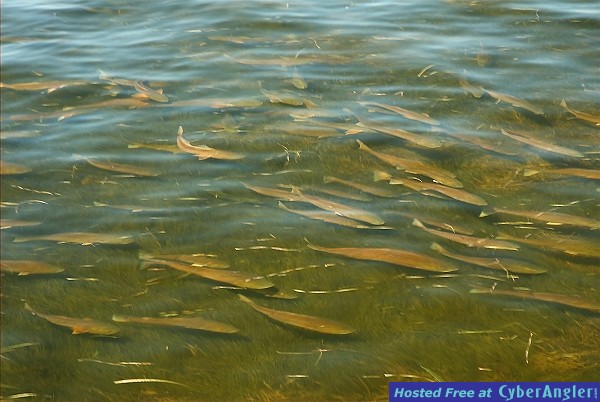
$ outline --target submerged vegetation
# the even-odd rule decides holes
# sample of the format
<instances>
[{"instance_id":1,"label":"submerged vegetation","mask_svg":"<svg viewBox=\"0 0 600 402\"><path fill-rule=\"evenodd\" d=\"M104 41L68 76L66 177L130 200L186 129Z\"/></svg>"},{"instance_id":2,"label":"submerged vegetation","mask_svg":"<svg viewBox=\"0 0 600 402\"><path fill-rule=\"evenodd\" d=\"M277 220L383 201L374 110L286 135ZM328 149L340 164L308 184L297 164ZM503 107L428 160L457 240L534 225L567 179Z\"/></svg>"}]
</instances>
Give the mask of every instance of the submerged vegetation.
<instances>
[{"instance_id":1,"label":"submerged vegetation","mask_svg":"<svg viewBox=\"0 0 600 402\"><path fill-rule=\"evenodd\" d=\"M2 111L2 316L2 399L180 400L386 400L389 381L490 381L589 380L597 377L600 296L596 285L600 253L598 104L589 98L593 79L576 45L558 40L554 23L578 32L572 39L583 41L595 32L578 15L565 21L547 10L534 13L499 5L486 9L477 2L448 1L441 4L450 17L442 25L424 2L427 23L410 25L403 6L370 16L364 5L343 6L339 15L347 24L316 26L303 22L282 3L230 9L226 2L204 7L200 17L192 10L85 8L64 6L51 21L55 30L22 31L14 21L3 34ZM128 34L125 46L102 54L101 71L88 71L87 49L75 42L62 49L44 41L44 48L62 55L53 68L27 46L53 32L76 32L68 22L84 30L106 18ZM494 12L504 28L531 24L553 38L509 31L506 42L463 26L465 16L493 21ZM463 33L451 45L439 30L447 25ZM301 13L332 13L324 5ZM544 77L565 77L550 85ZM88 36L92 48L105 48ZM354 22L367 17L365 28Z\"/></svg>"}]
</instances>

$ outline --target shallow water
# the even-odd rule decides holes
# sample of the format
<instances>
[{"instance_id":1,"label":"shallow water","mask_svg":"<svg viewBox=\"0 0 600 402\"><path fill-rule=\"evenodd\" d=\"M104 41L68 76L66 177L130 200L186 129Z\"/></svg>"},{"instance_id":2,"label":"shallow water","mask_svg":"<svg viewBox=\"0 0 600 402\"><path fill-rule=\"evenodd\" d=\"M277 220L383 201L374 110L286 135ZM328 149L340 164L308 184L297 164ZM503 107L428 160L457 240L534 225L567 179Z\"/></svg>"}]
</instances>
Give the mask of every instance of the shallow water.
<instances>
[{"instance_id":1,"label":"shallow water","mask_svg":"<svg viewBox=\"0 0 600 402\"><path fill-rule=\"evenodd\" d=\"M411 2L187 2L164 1L151 6L117 2L54 3L32 1L2 3L2 82L6 84L77 80L83 84L33 90L2 88L2 160L31 168L28 174L2 175L2 218L42 222L35 226L2 228L2 259L40 260L66 268L64 272L47 276L2 274L2 397L65 400L386 400L388 381L487 381L596 380L600 377L599 312L517 297L468 293L472 288L499 289L527 288L533 291L579 297L598 307L598 226L544 224L535 215L549 210L600 221L598 180L547 171L564 168L600 169L600 128L569 113L559 104L599 117L600 75L597 41L600 15L596 1L513 2L479 1ZM160 266L142 264L139 253L215 255L235 270L269 278L281 290L298 297L293 300L274 299ZM118 338L74 334L26 311L25 302L41 313L110 321L113 314L157 317L163 315L201 316L240 328L234 336L182 329L121 323ZM279 208L277 199L256 193L244 185L300 191L379 215L391 229L355 229L306 218ZM488 206L476 206L372 179L377 170L398 178L432 182L426 175L400 171L358 148L358 139L374 150L452 171L467 191L486 199ZM434 257L459 271L443 275L384 263L356 260L309 249L306 242L326 247L369 247L402 249ZM337 320L357 329L355 334L335 336L304 331L268 319L237 299L240 292L265 307ZM439 238L410 224L415 219L441 221L447 230L465 228L478 237L544 238L543 245L521 245L518 251L470 247ZM443 257L430 249L432 241L464 256L519 259L548 272L517 277ZM43 241L13 242L17 238L75 231L132 235L134 245L82 245ZM245 154L243 160L199 160L194 155L134 147L138 144L175 146L179 125L190 143ZM163 89L169 103L143 99L134 107L97 103L140 96L135 87L101 80L101 73ZM357 126L358 119L409 131L442 146L433 148ZM579 158L530 146L501 134L500 129L528 132L538 140L580 152ZM542 110L542 115L485 94L477 99L458 82L462 79L475 86L517 97ZM88 159L131 165L160 174L141 178L90 166ZM322 183L326 175L395 192L391 198L377 197L337 183ZM376 102L427 114L441 123L435 127L365 103ZM577 256L548 238L555 233L592 246ZM491 213L492 207L532 212L527 218ZM368 198L359 201L322 193L323 188ZM310 203L283 201L289 209L317 211Z\"/></svg>"}]
</instances>

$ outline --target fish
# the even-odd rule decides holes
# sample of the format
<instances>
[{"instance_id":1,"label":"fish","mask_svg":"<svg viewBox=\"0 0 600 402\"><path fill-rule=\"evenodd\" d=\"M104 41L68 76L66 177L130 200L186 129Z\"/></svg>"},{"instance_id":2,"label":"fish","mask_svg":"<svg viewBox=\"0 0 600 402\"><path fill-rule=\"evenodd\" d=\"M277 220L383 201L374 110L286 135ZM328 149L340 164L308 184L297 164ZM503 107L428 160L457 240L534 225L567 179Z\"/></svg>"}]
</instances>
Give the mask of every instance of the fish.
<instances>
[{"instance_id":1,"label":"fish","mask_svg":"<svg viewBox=\"0 0 600 402\"><path fill-rule=\"evenodd\" d=\"M426 176L441 184L452 187L458 188L462 188L463 184L455 178L455 176L452 172L439 168L434 167L419 160L403 158L380 152L375 151L370 148L360 140L356 140L359 145L359 149L367 152L388 164L409 173L418 174Z\"/></svg>"},{"instance_id":2,"label":"fish","mask_svg":"<svg viewBox=\"0 0 600 402\"><path fill-rule=\"evenodd\" d=\"M222 269L226 269L231 266L227 263L220 260L215 256L203 254L180 255L166 254L152 254L141 250L138 257L143 260L152 260L156 259L161 260L171 260L188 263L194 266Z\"/></svg>"},{"instance_id":3,"label":"fish","mask_svg":"<svg viewBox=\"0 0 600 402\"><path fill-rule=\"evenodd\" d=\"M382 197L395 197L396 193L393 192L386 189L379 188L372 186L366 185L361 183L349 181L331 176L324 176L324 183L339 183L359 190L363 192Z\"/></svg>"},{"instance_id":4,"label":"fish","mask_svg":"<svg viewBox=\"0 0 600 402\"><path fill-rule=\"evenodd\" d=\"M205 331L209 332L231 334L239 332L239 329L231 325L199 317L140 317L125 315L115 315L112 316L112 320L116 322L123 323L123 322L130 323L145 324L165 326L178 327Z\"/></svg>"},{"instance_id":5,"label":"fish","mask_svg":"<svg viewBox=\"0 0 600 402\"><path fill-rule=\"evenodd\" d=\"M177 138L177 146L183 151L196 156L200 160L204 160L210 158L224 160L235 160L245 158L245 154L221 150L212 148L205 145L195 146L193 145L183 137L183 130L182 126L179 126Z\"/></svg>"},{"instance_id":6,"label":"fish","mask_svg":"<svg viewBox=\"0 0 600 402\"><path fill-rule=\"evenodd\" d=\"M8 131L3 129L0 133L0 140L8 140L22 138L27 138L36 137L40 135L40 130L14 130Z\"/></svg>"},{"instance_id":7,"label":"fish","mask_svg":"<svg viewBox=\"0 0 600 402\"><path fill-rule=\"evenodd\" d=\"M141 148L173 153L175 154L184 152L176 145L174 144L161 144L139 143L130 143L127 148L134 149Z\"/></svg>"},{"instance_id":8,"label":"fish","mask_svg":"<svg viewBox=\"0 0 600 402\"><path fill-rule=\"evenodd\" d=\"M13 163L7 162L0 160L0 175L9 175L24 174L32 171L32 169L24 165Z\"/></svg>"},{"instance_id":9,"label":"fish","mask_svg":"<svg viewBox=\"0 0 600 402\"><path fill-rule=\"evenodd\" d=\"M311 195L303 194L299 194L300 198L297 200L309 203L319 208L359 221L368 223L374 225L382 225L386 222L381 217L374 213L369 211L353 207L343 204L322 198Z\"/></svg>"},{"instance_id":10,"label":"fish","mask_svg":"<svg viewBox=\"0 0 600 402\"><path fill-rule=\"evenodd\" d=\"M249 65L263 65L287 67L310 64L343 64L351 61L351 58L344 56L329 54L331 55L304 55L296 57L261 58L255 59L234 59L237 63Z\"/></svg>"},{"instance_id":11,"label":"fish","mask_svg":"<svg viewBox=\"0 0 600 402\"><path fill-rule=\"evenodd\" d=\"M164 103L169 102L169 98L165 95L163 93L162 89L156 90L150 87L145 83L141 81L136 81L133 87L140 93L157 102Z\"/></svg>"},{"instance_id":12,"label":"fish","mask_svg":"<svg viewBox=\"0 0 600 402\"><path fill-rule=\"evenodd\" d=\"M72 329L72 334L75 335L83 334L104 335L113 335L119 332L121 330L116 325L109 323L95 320L88 318L75 318L58 315L43 314L34 310L27 304L25 304L25 309L29 311L33 314L48 321L53 324L65 327Z\"/></svg>"},{"instance_id":13,"label":"fish","mask_svg":"<svg viewBox=\"0 0 600 402\"><path fill-rule=\"evenodd\" d=\"M434 191L456 200L470 204L480 206L484 206L488 204L484 199L478 196L460 189L449 187L434 183L430 183L409 179L405 180L399 179L390 179L389 184L393 185L400 184L419 192Z\"/></svg>"},{"instance_id":14,"label":"fish","mask_svg":"<svg viewBox=\"0 0 600 402\"><path fill-rule=\"evenodd\" d=\"M327 211L321 210L316 211L298 210L291 209L281 202L279 202L278 205L283 210L303 216L312 219L320 220L324 222L330 223L353 228L364 229L391 229L390 227L376 226L370 226L364 225L352 219L332 213Z\"/></svg>"},{"instance_id":15,"label":"fish","mask_svg":"<svg viewBox=\"0 0 600 402\"><path fill-rule=\"evenodd\" d=\"M600 170L587 169L577 168L560 168L556 169L544 169L540 171L534 170L529 170L523 173L526 176L531 176L539 173L555 175L573 176L596 180L600 180Z\"/></svg>"},{"instance_id":16,"label":"fish","mask_svg":"<svg viewBox=\"0 0 600 402\"><path fill-rule=\"evenodd\" d=\"M357 331L345 324L335 321L318 317L271 309L257 304L245 296L241 295L238 295L241 301L250 305L255 310L276 321L292 326L303 329L320 333L336 335L344 335L353 333Z\"/></svg>"},{"instance_id":17,"label":"fish","mask_svg":"<svg viewBox=\"0 0 600 402\"><path fill-rule=\"evenodd\" d=\"M374 121L370 119L366 119L361 117L356 125L357 126L376 131L402 139L426 148L438 148L442 146L442 142L435 138L432 138L410 132L397 128L386 126L379 122Z\"/></svg>"},{"instance_id":18,"label":"fish","mask_svg":"<svg viewBox=\"0 0 600 402\"><path fill-rule=\"evenodd\" d=\"M470 93L473 97L477 98L481 98L485 92L485 90L480 86L476 86L471 84L464 79L462 77L460 80L459 78L459 83L463 89L464 89Z\"/></svg>"},{"instance_id":19,"label":"fish","mask_svg":"<svg viewBox=\"0 0 600 402\"><path fill-rule=\"evenodd\" d=\"M161 174L152 170L137 166L126 164L116 163L108 161L107 162L90 159L85 159L89 164L100 169L121 173L129 174L138 176L151 177L155 177Z\"/></svg>"},{"instance_id":20,"label":"fish","mask_svg":"<svg viewBox=\"0 0 600 402\"><path fill-rule=\"evenodd\" d=\"M596 126L600 125L600 115L594 115L587 113L575 110L568 107L565 100L563 99L560 104L560 106L580 120L589 121L587 122L595 123Z\"/></svg>"},{"instance_id":21,"label":"fish","mask_svg":"<svg viewBox=\"0 0 600 402\"><path fill-rule=\"evenodd\" d=\"M241 184L247 188L259 194L267 196L281 199L291 201L302 201L302 196L296 192L292 192L285 190L276 189L267 187L257 186L252 186L242 182Z\"/></svg>"},{"instance_id":22,"label":"fish","mask_svg":"<svg viewBox=\"0 0 600 402\"><path fill-rule=\"evenodd\" d=\"M578 158L583 158L585 155L578 151L573 149L552 144L532 138L529 134L521 131L517 131L513 130L509 131L502 129L501 128L500 132L505 135L513 139L526 144L545 151L565 156L577 157Z\"/></svg>"},{"instance_id":23,"label":"fish","mask_svg":"<svg viewBox=\"0 0 600 402\"><path fill-rule=\"evenodd\" d=\"M469 247L473 247L506 250L516 251L520 248L518 244L503 240L499 240L490 238L478 238L476 237L429 228L422 224L418 219L414 219L412 224L417 227L429 233L439 237L465 245Z\"/></svg>"},{"instance_id":24,"label":"fish","mask_svg":"<svg viewBox=\"0 0 600 402\"><path fill-rule=\"evenodd\" d=\"M553 303L575 308L596 312L600 312L600 304L593 303L581 298L560 294L539 292L516 290L505 290L496 288L491 291L488 289L480 289L476 288L469 291L472 294L492 294L523 298Z\"/></svg>"},{"instance_id":25,"label":"fish","mask_svg":"<svg viewBox=\"0 0 600 402\"><path fill-rule=\"evenodd\" d=\"M271 103L278 103L287 105L292 106L305 106L309 108L316 107L315 103L311 101L297 96L293 94L284 92L278 93L266 90L261 87L261 92L268 98Z\"/></svg>"},{"instance_id":26,"label":"fish","mask_svg":"<svg viewBox=\"0 0 600 402\"><path fill-rule=\"evenodd\" d=\"M497 258L475 257L467 256L450 252L437 243L432 243L431 249L438 252L443 255L452 259L491 269L506 271L513 273L535 275L547 272L547 270L539 268L532 267L518 260L507 258Z\"/></svg>"},{"instance_id":27,"label":"fish","mask_svg":"<svg viewBox=\"0 0 600 402\"><path fill-rule=\"evenodd\" d=\"M488 94L499 102L502 101L510 104L516 107L524 109L529 111L537 115L542 115L544 114L543 110L539 107L530 103L530 102L523 100L511 95L505 94L491 90L483 88Z\"/></svg>"},{"instance_id":28,"label":"fish","mask_svg":"<svg viewBox=\"0 0 600 402\"><path fill-rule=\"evenodd\" d=\"M6 88L16 90L24 90L29 91L46 90L50 93L56 90L69 86L76 86L85 85L89 83L87 81L75 80L68 81L55 81L39 82L35 82L13 83L14 84L4 83L0 82L0 88Z\"/></svg>"},{"instance_id":29,"label":"fish","mask_svg":"<svg viewBox=\"0 0 600 402\"><path fill-rule=\"evenodd\" d=\"M589 218L568 214L561 213L550 211L541 212L526 210L515 210L500 208L493 208L492 211L498 213L522 217L547 224L548 225L562 225L573 226L595 230L600 228L600 221ZM485 212L480 215L480 217L490 214Z\"/></svg>"},{"instance_id":30,"label":"fish","mask_svg":"<svg viewBox=\"0 0 600 402\"><path fill-rule=\"evenodd\" d=\"M296 68L294 71L293 77L289 79L285 80L285 82L292 84L295 88L300 89L302 90L307 88L308 86L307 82L301 77Z\"/></svg>"},{"instance_id":31,"label":"fish","mask_svg":"<svg viewBox=\"0 0 600 402\"><path fill-rule=\"evenodd\" d=\"M449 224L441 220L436 219L429 216L424 216L420 215L418 216L414 214L403 212L398 212L399 215L409 218L411 221L417 219L423 223L428 224L426 225L434 226L441 229L453 231L451 232L456 233L471 235L475 232L472 229L466 226L454 223L453 224Z\"/></svg>"},{"instance_id":32,"label":"fish","mask_svg":"<svg viewBox=\"0 0 600 402\"><path fill-rule=\"evenodd\" d=\"M242 183L246 187L260 194L289 201L304 202L309 203L319 208L330 211L348 218L363 222L369 223L373 225L382 225L385 223L383 219L372 212L356 208L315 196L302 193L296 188L291 192L282 190L256 186L252 186Z\"/></svg>"},{"instance_id":33,"label":"fish","mask_svg":"<svg viewBox=\"0 0 600 402\"><path fill-rule=\"evenodd\" d=\"M402 108L397 106L375 102L360 102L361 105L366 106L374 106L388 110L401 115L406 118L412 120L436 126L440 125L439 121L432 118L427 114L413 111Z\"/></svg>"},{"instance_id":34,"label":"fish","mask_svg":"<svg viewBox=\"0 0 600 402\"><path fill-rule=\"evenodd\" d=\"M505 234L501 234L496 238L508 240L545 249L552 250L569 255L600 259L600 249L597 242L589 239L552 233L553 234L546 234L542 237L536 237L530 236L525 238L521 238Z\"/></svg>"},{"instance_id":35,"label":"fish","mask_svg":"<svg viewBox=\"0 0 600 402\"><path fill-rule=\"evenodd\" d=\"M432 272L453 272L458 269L438 259L426 255L400 249L380 248L328 248L315 245L308 243L308 247L314 250L356 259L363 260L384 262L395 265Z\"/></svg>"},{"instance_id":36,"label":"fish","mask_svg":"<svg viewBox=\"0 0 600 402\"><path fill-rule=\"evenodd\" d=\"M14 227L22 227L35 226L40 224L43 222L35 221L28 221L24 220L8 219L0 218L0 228L3 229L8 229Z\"/></svg>"},{"instance_id":37,"label":"fish","mask_svg":"<svg viewBox=\"0 0 600 402\"><path fill-rule=\"evenodd\" d=\"M156 263L161 265L165 265L174 269L199 276L203 278L236 286L248 289L265 289L274 287L274 283L263 277L259 277L249 274L237 271L230 271L222 269L216 269L196 266L172 260L153 259L151 260L146 260L150 263Z\"/></svg>"},{"instance_id":38,"label":"fish","mask_svg":"<svg viewBox=\"0 0 600 402\"><path fill-rule=\"evenodd\" d=\"M69 243L85 245L101 244L114 245L126 245L134 242L134 238L130 235L126 235L107 233L74 232L73 232L66 232L62 233L58 233L45 235L22 237L17 237L12 241L17 243L42 240L52 241L56 241L60 243Z\"/></svg>"},{"instance_id":39,"label":"fish","mask_svg":"<svg viewBox=\"0 0 600 402\"><path fill-rule=\"evenodd\" d=\"M64 268L54 265L39 261L27 260L12 260L2 259L0 262L1 271L16 273L21 276L44 274L51 274L63 272Z\"/></svg>"},{"instance_id":40,"label":"fish","mask_svg":"<svg viewBox=\"0 0 600 402\"><path fill-rule=\"evenodd\" d=\"M156 105L156 107L208 107L217 109L232 108L243 108L247 109L259 107L264 103L260 100L251 98L249 99L242 99L234 98L228 99L206 98L196 99L176 101L166 104L167 103Z\"/></svg>"}]
</instances>

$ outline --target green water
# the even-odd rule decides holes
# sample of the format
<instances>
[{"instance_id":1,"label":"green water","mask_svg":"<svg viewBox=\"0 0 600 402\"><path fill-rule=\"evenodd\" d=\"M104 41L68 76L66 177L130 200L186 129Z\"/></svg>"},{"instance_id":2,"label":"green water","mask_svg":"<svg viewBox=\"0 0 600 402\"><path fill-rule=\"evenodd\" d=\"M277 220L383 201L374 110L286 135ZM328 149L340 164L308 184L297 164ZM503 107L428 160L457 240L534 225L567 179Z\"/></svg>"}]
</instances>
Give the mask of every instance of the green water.
<instances>
[{"instance_id":1,"label":"green water","mask_svg":"<svg viewBox=\"0 0 600 402\"><path fill-rule=\"evenodd\" d=\"M66 268L62 274L21 276L2 272L2 398L41 400L250 401L386 400L389 381L597 381L600 377L599 312L517 297L468 293L473 288L507 290L520 288L581 298L598 306L598 256L574 256L546 246L521 245L519 252L469 247L439 238L411 225L413 216L471 229L477 238L563 235L595 245L599 231L578 225L546 225L535 220L496 214L478 217L493 207L539 212L553 211L600 221L598 180L542 173L527 176L525 171L567 168L599 170L600 132L595 124L577 119L558 105L563 97L571 108L598 116L599 90L596 34L600 21L595 2L436 2L302 3L265 2L247 3L164 2L141 6L118 2L51 5L37 2L2 4L2 82L6 84L74 80L86 83L50 91L2 88L2 161L26 165L31 173L2 176L2 218L42 222L36 226L5 228L1 234L2 259L40 260ZM486 199L488 207L475 206L372 180L375 171L432 182L427 176L403 172L358 149L357 138L376 151L413 159L453 172L467 191ZM277 188L300 187L302 192L377 213L392 230L354 229L302 217L279 208L277 199L254 193L243 185ZM278 289L297 296L293 301L271 298L249 290L225 289L225 285L162 266L145 266L139 253L215 255L235 270L269 278ZM25 302L40 313L110 321L113 314L158 317L162 315L199 316L239 327L239 334L226 335L176 328L120 323L118 337L76 335L25 310ZM309 249L306 242L325 247L372 247L401 249L434 257L458 271L442 275L379 262L356 260ZM119 78L148 81L152 88L163 88L170 103L147 102L146 108L104 107L59 119L64 108L132 97L137 90L100 79L99 69ZM357 330L351 335L326 335L295 328L269 319L238 299L240 292L264 307L337 320ZM445 258L430 249L434 240L455 253L476 257L515 258L548 271L541 275L512 277L502 270L487 269ZM74 231L131 235L136 241L126 246L63 244L50 241L13 242L16 238ZM137 143L175 146L179 125L191 144L247 154L242 160L198 160L194 155L128 147ZM357 128L355 114L441 142L440 148L426 148L376 131L345 135L346 128ZM544 111L540 116L485 95L477 99L460 86L459 79L528 101ZM520 143L500 134L500 129L530 131L538 140L580 151L583 157L564 156ZM88 158L154 169L157 177L132 177L90 166ZM441 123L434 127L359 102L380 102L428 114ZM394 191L394 197L382 198L322 180L326 175ZM294 126L321 127L318 123L345 125L328 137L317 138ZM273 103L260 89L316 104L312 107ZM322 187L368 197L364 202L318 192ZM314 205L285 201L287 207L316 212ZM205 106L177 106L177 101L204 101ZM471 141L486 140L493 149L483 149ZM15 131L28 131L31 137L16 138ZM257 106L227 106L252 100ZM95 202L138 210L102 207Z\"/></svg>"}]
</instances>

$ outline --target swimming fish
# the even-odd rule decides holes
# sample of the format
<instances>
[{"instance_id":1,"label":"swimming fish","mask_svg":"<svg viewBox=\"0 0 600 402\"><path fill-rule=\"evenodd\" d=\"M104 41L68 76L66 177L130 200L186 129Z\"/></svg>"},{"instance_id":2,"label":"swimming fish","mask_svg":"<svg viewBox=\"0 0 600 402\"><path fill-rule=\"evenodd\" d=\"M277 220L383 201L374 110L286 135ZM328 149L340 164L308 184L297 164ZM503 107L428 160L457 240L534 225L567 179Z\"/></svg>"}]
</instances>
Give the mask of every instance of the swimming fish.
<instances>
[{"instance_id":1,"label":"swimming fish","mask_svg":"<svg viewBox=\"0 0 600 402\"><path fill-rule=\"evenodd\" d=\"M561 155L574 157L581 158L585 156L585 155L576 150L573 149L552 144L533 138L527 133L521 131L517 131L513 130L509 131L501 129L501 133L511 138L526 144L545 151L555 153Z\"/></svg>"},{"instance_id":2,"label":"swimming fish","mask_svg":"<svg viewBox=\"0 0 600 402\"><path fill-rule=\"evenodd\" d=\"M151 263L155 263L168 266L177 270L199 276L203 278L236 286L249 289L264 289L273 287L275 285L270 281L263 277L253 276L253 275L237 271L232 271L221 269L216 269L196 266L172 260L151 259L153 260L146 260Z\"/></svg>"},{"instance_id":3,"label":"swimming fish","mask_svg":"<svg viewBox=\"0 0 600 402\"><path fill-rule=\"evenodd\" d=\"M343 323L313 316L294 313L267 308L257 304L245 296L239 295L240 300L250 305L255 310L276 321L296 327L307 330L326 334L341 335L350 334L356 332L356 330Z\"/></svg>"},{"instance_id":4,"label":"swimming fish","mask_svg":"<svg viewBox=\"0 0 600 402\"><path fill-rule=\"evenodd\" d=\"M442 146L442 142L435 138L431 138L427 136L413 133L394 127L390 127L379 122L362 117L358 117L359 121L356 125L359 127L376 131L399 138L403 139L412 143L428 148L438 148Z\"/></svg>"},{"instance_id":5,"label":"swimming fish","mask_svg":"<svg viewBox=\"0 0 600 402\"><path fill-rule=\"evenodd\" d=\"M140 93L155 101L162 103L168 102L169 98L165 95L163 93L162 89L158 90L153 89L144 82L138 81L134 83L134 88Z\"/></svg>"},{"instance_id":6,"label":"swimming fish","mask_svg":"<svg viewBox=\"0 0 600 402\"><path fill-rule=\"evenodd\" d=\"M98 335L112 335L120 331L119 327L118 327L113 324L95 320L88 318L74 318L65 316L57 315L43 314L33 310L28 304L25 304L25 309L29 311L34 315L38 316L54 324L72 329L72 335L86 334L86 333Z\"/></svg>"},{"instance_id":7,"label":"swimming fish","mask_svg":"<svg viewBox=\"0 0 600 402\"><path fill-rule=\"evenodd\" d=\"M231 334L239 332L239 329L228 324L199 317L138 317L126 315L113 315L112 320L116 322L121 322L155 325L177 327L206 331L210 332Z\"/></svg>"},{"instance_id":8,"label":"swimming fish","mask_svg":"<svg viewBox=\"0 0 600 402\"><path fill-rule=\"evenodd\" d=\"M370 106L368 105L379 107L393 112L401 115L406 118L436 126L441 124L439 121L432 118L427 114L413 111L402 108L397 106L391 105L375 102L360 102L361 105L366 106Z\"/></svg>"},{"instance_id":9,"label":"swimming fish","mask_svg":"<svg viewBox=\"0 0 600 402\"><path fill-rule=\"evenodd\" d=\"M530 103L530 102L520 99L514 96L486 89L484 89L491 97L495 98L498 102L502 101L508 103L512 105L529 111L537 115L543 115L543 110L539 107Z\"/></svg>"},{"instance_id":10,"label":"swimming fish","mask_svg":"<svg viewBox=\"0 0 600 402\"><path fill-rule=\"evenodd\" d=\"M196 156L199 160L203 160L211 158L225 160L235 160L244 158L245 154L215 149L205 145L195 146L183 137L183 130L182 126L179 126L177 138L177 144L180 149L185 152Z\"/></svg>"},{"instance_id":11,"label":"swimming fish","mask_svg":"<svg viewBox=\"0 0 600 402\"><path fill-rule=\"evenodd\" d=\"M458 188L462 188L463 184L458 180L455 177L454 173L441 168L434 167L416 159L403 158L381 152L375 151L370 148L360 140L356 140L359 145L359 149L371 154L384 162L399 169L410 173L423 175L428 177L441 184L452 187Z\"/></svg>"},{"instance_id":12,"label":"swimming fish","mask_svg":"<svg viewBox=\"0 0 600 402\"><path fill-rule=\"evenodd\" d=\"M475 257L453 253L444 248L440 245L436 243L432 243L431 249L436 251L445 256L456 260L491 269L507 271L512 273L536 275L537 274L541 274L547 272L547 270L542 269L529 266L522 262L514 259L506 258L497 258Z\"/></svg>"},{"instance_id":13,"label":"swimming fish","mask_svg":"<svg viewBox=\"0 0 600 402\"><path fill-rule=\"evenodd\" d=\"M291 209L281 202L277 204L283 210L303 216L311 219L320 220L324 222L330 223L353 228L364 229L391 229L390 227L378 226L368 226L354 220L328 211L320 210L315 211L313 210L299 210Z\"/></svg>"},{"instance_id":14,"label":"swimming fish","mask_svg":"<svg viewBox=\"0 0 600 402\"><path fill-rule=\"evenodd\" d=\"M458 269L438 259L426 255L398 249L382 248L329 248L318 246L308 243L308 247L315 250L361 260L378 261L401 266L428 271L439 272L452 272Z\"/></svg>"},{"instance_id":15,"label":"swimming fish","mask_svg":"<svg viewBox=\"0 0 600 402\"><path fill-rule=\"evenodd\" d=\"M560 225L575 226L594 230L596 229L600 229L600 221L580 216L550 211L542 211L542 212L526 210L521 211L501 208L493 208L493 212L521 217L551 225ZM486 216L488 213L483 212L480 217Z\"/></svg>"},{"instance_id":16,"label":"swimming fish","mask_svg":"<svg viewBox=\"0 0 600 402\"><path fill-rule=\"evenodd\" d=\"M152 254L141 250L138 257L143 260L171 260L189 263L194 266L207 267L212 268L223 269L230 268L229 264L215 257L217 256L201 254L161 254Z\"/></svg>"},{"instance_id":17,"label":"swimming fish","mask_svg":"<svg viewBox=\"0 0 600 402\"><path fill-rule=\"evenodd\" d=\"M20 276L43 274L50 274L63 272L64 268L43 262L30 260L12 260L2 259L0 262L1 271L16 273Z\"/></svg>"},{"instance_id":18,"label":"swimming fish","mask_svg":"<svg viewBox=\"0 0 600 402\"><path fill-rule=\"evenodd\" d=\"M494 290L484 289L473 289L468 293L475 294L492 294L523 298L559 304L570 307L592 311L596 312L600 312L600 304L593 303L583 299L576 297L560 294L539 292L515 290L504 290L495 288Z\"/></svg>"},{"instance_id":19,"label":"swimming fish","mask_svg":"<svg viewBox=\"0 0 600 402\"><path fill-rule=\"evenodd\" d=\"M579 168L558 168L556 169L544 169L539 171L537 170L528 170L524 172L524 176L531 176L539 173L555 175L559 175L580 177L588 179L600 180L600 170L587 169Z\"/></svg>"},{"instance_id":20,"label":"swimming fish","mask_svg":"<svg viewBox=\"0 0 600 402\"><path fill-rule=\"evenodd\" d=\"M91 159L87 159L87 162L91 165L100 169L139 176L152 177L160 175L156 172L145 168L132 165L111 162L109 161L105 162Z\"/></svg>"},{"instance_id":21,"label":"swimming fish","mask_svg":"<svg viewBox=\"0 0 600 402\"><path fill-rule=\"evenodd\" d=\"M339 183L359 190L363 192L371 194L382 197L395 197L396 193L389 190L372 186L367 185L362 183L350 181L331 176L324 176L324 183Z\"/></svg>"},{"instance_id":22,"label":"swimming fish","mask_svg":"<svg viewBox=\"0 0 600 402\"><path fill-rule=\"evenodd\" d=\"M593 123L598 126L599 124L600 126L600 115L594 115L587 113L571 109L567 106L566 101L563 99L560 104L560 106L580 120L584 120Z\"/></svg>"},{"instance_id":23,"label":"swimming fish","mask_svg":"<svg viewBox=\"0 0 600 402\"><path fill-rule=\"evenodd\" d=\"M85 245L101 244L118 245L124 245L133 243L134 241L133 237L129 235L124 235L108 233L71 232L44 235L23 237L17 237L12 241L17 243L31 241L45 240L52 241L56 241L60 243L71 243Z\"/></svg>"},{"instance_id":24,"label":"swimming fish","mask_svg":"<svg viewBox=\"0 0 600 402\"><path fill-rule=\"evenodd\" d=\"M22 174L30 172L32 169L26 166L14 163L7 162L3 161L0 160L0 175L7 175Z\"/></svg>"},{"instance_id":25,"label":"swimming fish","mask_svg":"<svg viewBox=\"0 0 600 402\"><path fill-rule=\"evenodd\" d=\"M414 219L412 224L433 235L471 247L480 247L492 249L510 250L515 251L519 249L519 245L511 242L488 238L478 238L476 237L429 228L423 225L418 219Z\"/></svg>"},{"instance_id":26,"label":"swimming fish","mask_svg":"<svg viewBox=\"0 0 600 402\"><path fill-rule=\"evenodd\" d=\"M31 221L12 219L8 219L0 218L0 228L3 229L8 229L14 227L20 227L35 226L40 224L43 222L35 221Z\"/></svg>"},{"instance_id":27,"label":"swimming fish","mask_svg":"<svg viewBox=\"0 0 600 402\"><path fill-rule=\"evenodd\" d=\"M434 183L430 183L409 179L405 180L397 179L392 179L388 182L392 185L400 184L410 188L416 191L423 192L429 191L431 190L444 195L453 199L474 205L481 206L488 205L485 200L478 196L460 189L449 187Z\"/></svg>"}]
</instances>

